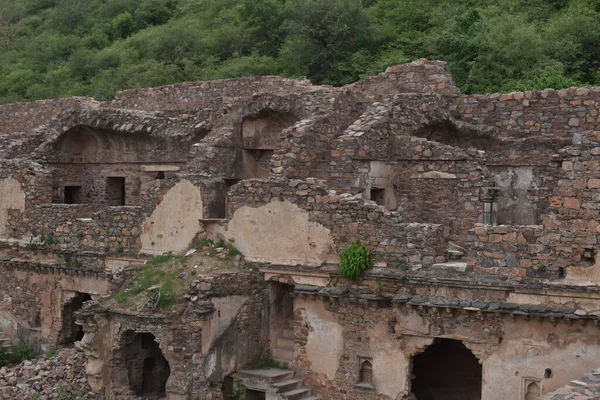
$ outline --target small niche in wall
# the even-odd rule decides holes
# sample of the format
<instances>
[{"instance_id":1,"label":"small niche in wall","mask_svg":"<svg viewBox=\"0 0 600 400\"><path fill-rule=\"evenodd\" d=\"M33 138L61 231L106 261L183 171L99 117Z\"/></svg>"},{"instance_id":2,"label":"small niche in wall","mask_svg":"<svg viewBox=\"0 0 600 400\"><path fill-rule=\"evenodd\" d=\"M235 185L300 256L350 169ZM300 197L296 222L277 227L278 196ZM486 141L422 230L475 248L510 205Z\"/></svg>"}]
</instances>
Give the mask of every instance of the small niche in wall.
<instances>
[{"instance_id":1,"label":"small niche in wall","mask_svg":"<svg viewBox=\"0 0 600 400\"><path fill-rule=\"evenodd\" d=\"M111 206L125 206L125 177L108 177L106 183L106 194L107 204Z\"/></svg>"},{"instance_id":2,"label":"small niche in wall","mask_svg":"<svg viewBox=\"0 0 600 400\"><path fill-rule=\"evenodd\" d=\"M82 202L82 197L81 195L82 191L82 187L80 186L65 186L64 189L64 203L67 204L81 204Z\"/></svg>"},{"instance_id":3,"label":"small niche in wall","mask_svg":"<svg viewBox=\"0 0 600 400\"><path fill-rule=\"evenodd\" d=\"M358 382L355 386L367 389L374 389L373 380L373 367L371 358L363 357L358 357L359 366Z\"/></svg>"},{"instance_id":4,"label":"small niche in wall","mask_svg":"<svg viewBox=\"0 0 600 400\"><path fill-rule=\"evenodd\" d=\"M158 171L156 177L156 179L160 180L164 180L165 178L165 172L163 171Z\"/></svg>"},{"instance_id":5,"label":"small niche in wall","mask_svg":"<svg viewBox=\"0 0 600 400\"><path fill-rule=\"evenodd\" d=\"M541 381L540 379L532 378L523 378L523 400L536 400L540 397L542 392Z\"/></svg>"},{"instance_id":6,"label":"small niche in wall","mask_svg":"<svg viewBox=\"0 0 600 400\"><path fill-rule=\"evenodd\" d=\"M38 310L35 314L33 321L33 324L32 324L34 328L40 328L42 323L41 314Z\"/></svg>"},{"instance_id":7,"label":"small niche in wall","mask_svg":"<svg viewBox=\"0 0 600 400\"><path fill-rule=\"evenodd\" d=\"M372 188L370 191L370 198L371 200L376 202L376 204L383 206L385 206L385 189L376 188Z\"/></svg>"},{"instance_id":8,"label":"small niche in wall","mask_svg":"<svg viewBox=\"0 0 600 400\"><path fill-rule=\"evenodd\" d=\"M595 257L592 251L588 250L586 251L585 251L582 257L582 262L591 264L595 264Z\"/></svg>"},{"instance_id":9,"label":"small niche in wall","mask_svg":"<svg viewBox=\"0 0 600 400\"><path fill-rule=\"evenodd\" d=\"M61 203L60 187L54 186L52 188L52 203Z\"/></svg>"}]
</instances>

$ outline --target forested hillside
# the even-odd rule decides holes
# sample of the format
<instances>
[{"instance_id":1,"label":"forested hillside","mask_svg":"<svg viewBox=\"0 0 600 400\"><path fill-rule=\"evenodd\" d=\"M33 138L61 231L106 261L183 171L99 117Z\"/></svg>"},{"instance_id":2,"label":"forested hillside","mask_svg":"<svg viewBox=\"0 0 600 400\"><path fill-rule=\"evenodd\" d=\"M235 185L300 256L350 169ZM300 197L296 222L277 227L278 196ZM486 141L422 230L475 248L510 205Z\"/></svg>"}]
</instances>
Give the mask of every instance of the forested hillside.
<instances>
[{"instance_id":1,"label":"forested hillside","mask_svg":"<svg viewBox=\"0 0 600 400\"><path fill-rule=\"evenodd\" d=\"M0 103L64 96L87 95L103 100L109 99L120 89L164 85L172 82L273 74L293 77L307 75L314 83L340 85L383 71L387 66L423 57L446 60L458 86L467 93L600 84L600 0L321 0L0 0Z\"/></svg>"}]
</instances>

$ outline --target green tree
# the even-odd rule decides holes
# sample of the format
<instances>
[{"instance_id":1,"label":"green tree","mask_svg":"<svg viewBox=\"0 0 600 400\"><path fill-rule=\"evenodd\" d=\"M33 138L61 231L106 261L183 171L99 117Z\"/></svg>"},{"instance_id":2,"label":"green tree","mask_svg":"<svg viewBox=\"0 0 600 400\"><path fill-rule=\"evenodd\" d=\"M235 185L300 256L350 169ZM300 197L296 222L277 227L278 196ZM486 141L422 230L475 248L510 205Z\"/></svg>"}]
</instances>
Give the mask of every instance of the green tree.
<instances>
[{"instance_id":1,"label":"green tree","mask_svg":"<svg viewBox=\"0 0 600 400\"><path fill-rule=\"evenodd\" d=\"M289 75L306 74L317 83L340 84L339 75L332 70L333 66L362 48L368 49L373 37L373 29L368 16L359 0L333 0L325 2L318 0L291 0L288 4L288 17L284 24L288 37L283 49L282 54L286 71Z\"/></svg>"}]
</instances>

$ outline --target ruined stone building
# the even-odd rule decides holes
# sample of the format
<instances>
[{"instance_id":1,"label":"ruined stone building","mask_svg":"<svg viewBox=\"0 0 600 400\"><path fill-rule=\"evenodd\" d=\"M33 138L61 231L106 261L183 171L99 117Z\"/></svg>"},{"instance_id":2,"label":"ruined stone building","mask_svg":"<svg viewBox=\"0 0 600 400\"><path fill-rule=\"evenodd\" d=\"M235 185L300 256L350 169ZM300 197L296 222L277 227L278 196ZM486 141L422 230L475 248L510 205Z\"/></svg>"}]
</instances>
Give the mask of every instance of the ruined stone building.
<instances>
[{"instance_id":1,"label":"ruined stone building","mask_svg":"<svg viewBox=\"0 0 600 400\"><path fill-rule=\"evenodd\" d=\"M307 80L260 77L183 84L121 92L109 103L79 97L0 106L0 331L43 348L76 342L87 354L90 386L110 400L128 399L137 394L154 393L172 400L224 399L223 387L242 386L247 399L341 399L529 400L554 391L600 366L600 241L600 87L464 96L454 85L444 63L421 60L344 87L313 86ZM183 255L205 237L236 248L243 256L235 268L176 276L188 288L171 307L136 309L118 306L109 294L123 289L145 261L158 254ZM374 265L356 282L339 277L339 251L357 240L372 250ZM288 363L292 370L261 377L242 370L265 353Z\"/></svg>"}]
</instances>

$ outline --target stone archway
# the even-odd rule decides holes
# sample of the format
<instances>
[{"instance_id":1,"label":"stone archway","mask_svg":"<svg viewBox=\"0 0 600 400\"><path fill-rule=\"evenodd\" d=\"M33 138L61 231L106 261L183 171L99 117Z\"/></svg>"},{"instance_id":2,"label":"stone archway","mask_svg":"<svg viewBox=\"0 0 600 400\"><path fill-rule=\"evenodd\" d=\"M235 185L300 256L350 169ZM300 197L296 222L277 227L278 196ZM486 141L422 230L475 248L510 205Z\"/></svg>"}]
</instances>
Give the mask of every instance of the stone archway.
<instances>
[{"instance_id":1,"label":"stone archway","mask_svg":"<svg viewBox=\"0 0 600 400\"><path fill-rule=\"evenodd\" d=\"M147 395L164 396L166 389L166 384L170 374L170 367L160 348L159 344L151 333L145 332L137 333L133 331L126 331L121 338L121 348L122 356L126 370L121 372L126 373L129 390L136 395Z\"/></svg>"},{"instance_id":2,"label":"stone archway","mask_svg":"<svg viewBox=\"0 0 600 400\"><path fill-rule=\"evenodd\" d=\"M412 361L412 372L411 391L417 400L481 400L482 380L482 368L478 360L473 354L461 341L443 339L437 340L422 353L415 356Z\"/></svg>"},{"instance_id":3,"label":"stone archway","mask_svg":"<svg viewBox=\"0 0 600 400\"><path fill-rule=\"evenodd\" d=\"M69 299L63 304L62 313L62 327L59 336L59 343L64 344L73 343L81 340L84 334L82 326L78 325L76 322L75 313L82 308L84 302L91 300L91 295L87 293L73 292L65 291L63 295Z\"/></svg>"}]
</instances>

